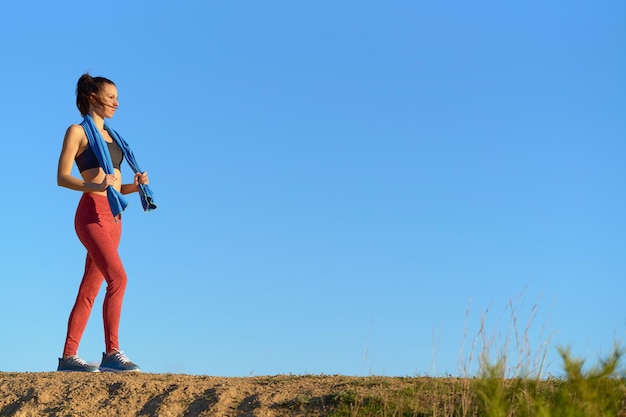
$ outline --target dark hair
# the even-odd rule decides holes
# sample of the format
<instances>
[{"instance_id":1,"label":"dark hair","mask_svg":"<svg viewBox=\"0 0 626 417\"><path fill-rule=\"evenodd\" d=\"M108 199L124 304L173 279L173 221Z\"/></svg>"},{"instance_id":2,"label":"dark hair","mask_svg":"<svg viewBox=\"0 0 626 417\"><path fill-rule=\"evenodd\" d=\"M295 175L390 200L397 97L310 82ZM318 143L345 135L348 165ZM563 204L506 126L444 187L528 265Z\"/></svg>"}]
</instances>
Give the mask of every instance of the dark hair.
<instances>
[{"instance_id":1,"label":"dark hair","mask_svg":"<svg viewBox=\"0 0 626 417\"><path fill-rule=\"evenodd\" d=\"M103 77L93 77L87 73L85 73L78 79L76 90L76 104L83 118L88 113L90 104L89 97L93 94L97 95L105 84L116 85L113 81Z\"/></svg>"}]
</instances>

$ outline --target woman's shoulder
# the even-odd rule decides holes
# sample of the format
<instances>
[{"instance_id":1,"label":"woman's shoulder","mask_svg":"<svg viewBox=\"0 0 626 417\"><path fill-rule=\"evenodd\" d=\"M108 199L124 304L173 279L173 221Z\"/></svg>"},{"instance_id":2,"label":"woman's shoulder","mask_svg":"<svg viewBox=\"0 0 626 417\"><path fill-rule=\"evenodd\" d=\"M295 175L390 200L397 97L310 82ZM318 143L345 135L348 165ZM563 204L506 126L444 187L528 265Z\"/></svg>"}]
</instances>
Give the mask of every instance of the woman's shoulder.
<instances>
[{"instance_id":1,"label":"woman's shoulder","mask_svg":"<svg viewBox=\"0 0 626 417\"><path fill-rule=\"evenodd\" d=\"M66 136L84 137L86 136L83 127L79 124L73 124L68 127L66 132Z\"/></svg>"},{"instance_id":2,"label":"woman's shoulder","mask_svg":"<svg viewBox=\"0 0 626 417\"><path fill-rule=\"evenodd\" d=\"M65 141L74 141L80 143L86 142L86 135L82 126L78 124L72 124L67 128L65 136Z\"/></svg>"},{"instance_id":3,"label":"woman's shoulder","mask_svg":"<svg viewBox=\"0 0 626 417\"><path fill-rule=\"evenodd\" d=\"M67 132L70 133L83 133L84 135L84 130L81 124L72 124L67 128Z\"/></svg>"}]
</instances>

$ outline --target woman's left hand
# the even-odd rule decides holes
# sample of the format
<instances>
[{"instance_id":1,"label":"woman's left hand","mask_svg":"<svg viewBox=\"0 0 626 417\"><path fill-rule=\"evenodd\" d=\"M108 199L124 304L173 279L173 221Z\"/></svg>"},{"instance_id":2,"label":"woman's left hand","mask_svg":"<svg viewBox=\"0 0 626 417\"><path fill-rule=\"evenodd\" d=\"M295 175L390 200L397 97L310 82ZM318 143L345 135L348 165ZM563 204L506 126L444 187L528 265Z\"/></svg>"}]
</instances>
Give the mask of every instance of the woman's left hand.
<instances>
[{"instance_id":1,"label":"woman's left hand","mask_svg":"<svg viewBox=\"0 0 626 417\"><path fill-rule=\"evenodd\" d=\"M147 172L142 172L144 173L135 173L134 179L134 183L135 185L139 185L141 184L145 185L149 184L149 181Z\"/></svg>"}]
</instances>

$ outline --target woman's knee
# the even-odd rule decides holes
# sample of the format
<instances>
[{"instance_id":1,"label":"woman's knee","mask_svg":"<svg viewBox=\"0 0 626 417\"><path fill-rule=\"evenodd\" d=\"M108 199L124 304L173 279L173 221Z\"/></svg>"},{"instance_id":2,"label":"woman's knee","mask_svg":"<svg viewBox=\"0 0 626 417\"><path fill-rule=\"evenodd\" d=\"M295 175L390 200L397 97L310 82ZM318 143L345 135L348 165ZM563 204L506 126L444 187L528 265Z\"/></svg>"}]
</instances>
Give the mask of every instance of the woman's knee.
<instances>
[{"instance_id":1,"label":"woman's knee","mask_svg":"<svg viewBox=\"0 0 626 417\"><path fill-rule=\"evenodd\" d=\"M128 279L126 274L123 269L112 274L110 276L107 280L107 287L108 291L119 290L123 291L126 287Z\"/></svg>"}]
</instances>

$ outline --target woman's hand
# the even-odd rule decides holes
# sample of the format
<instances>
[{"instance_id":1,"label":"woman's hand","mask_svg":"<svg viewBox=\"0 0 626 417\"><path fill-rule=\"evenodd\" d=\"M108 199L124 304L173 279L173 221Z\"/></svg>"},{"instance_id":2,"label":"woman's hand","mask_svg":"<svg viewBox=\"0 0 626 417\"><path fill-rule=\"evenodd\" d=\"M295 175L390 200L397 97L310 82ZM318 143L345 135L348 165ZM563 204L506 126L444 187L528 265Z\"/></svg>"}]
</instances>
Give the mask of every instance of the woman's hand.
<instances>
[{"instance_id":1,"label":"woman's hand","mask_svg":"<svg viewBox=\"0 0 626 417\"><path fill-rule=\"evenodd\" d=\"M113 174L107 174L102 182L101 184L100 182L100 187L99 191L105 191L109 186L113 186L118 180L118 178Z\"/></svg>"},{"instance_id":2,"label":"woman's hand","mask_svg":"<svg viewBox=\"0 0 626 417\"><path fill-rule=\"evenodd\" d=\"M144 173L135 173L134 180L134 184L137 185L145 185L149 184L149 181L147 172L142 172Z\"/></svg>"}]
</instances>

